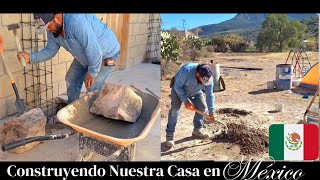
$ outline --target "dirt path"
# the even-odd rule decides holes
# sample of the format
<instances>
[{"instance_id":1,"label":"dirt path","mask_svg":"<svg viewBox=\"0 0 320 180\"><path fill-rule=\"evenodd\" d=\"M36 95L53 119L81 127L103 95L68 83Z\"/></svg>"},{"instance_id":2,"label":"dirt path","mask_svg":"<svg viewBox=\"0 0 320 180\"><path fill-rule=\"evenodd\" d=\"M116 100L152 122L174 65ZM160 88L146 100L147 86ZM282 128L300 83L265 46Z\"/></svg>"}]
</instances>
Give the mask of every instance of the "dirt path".
<instances>
[{"instance_id":1,"label":"dirt path","mask_svg":"<svg viewBox=\"0 0 320 180\"><path fill-rule=\"evenodd\" d=\"M271 54L261 53L215 53L212 57L201 60L208 63L212 58L216 62L220 63L221 68L221 72L226 84L226 91L215 93L216 102L215 106L218 118L228 124L228 126L233 128L232 138L225 137L220 139L199 140L191 137L193 126L192 122L194 113L182 108L181 112L181 116L177 124L175 136L176 144L173 148L169 149L165 146L165 131L167 120L168 112L170 108L170 97L169 80L162 81L161 86L162 107L161 120L161 150L162 160L228 160L232 159L251 158L257 159L268 155L267 132L269 125L275 123L296 123L303 119L303 115L315 91L301 88L295 88L290 91L267 90L267 82L275 79L276 64L283 64L287 57L287 53L275 53ZM206 125L206 131L212 133L218 130L218 125L214 124ZM232 112L222 112L229 108L240 111L251 112L250 114L243 115ZM283 104L284 108L284 112L274 112L276 104ZM312 65L317 59L317 53L311 53ZM303 94L308 94L310 98L306 99L302 98Z\"/></svg>"}]
</instances>

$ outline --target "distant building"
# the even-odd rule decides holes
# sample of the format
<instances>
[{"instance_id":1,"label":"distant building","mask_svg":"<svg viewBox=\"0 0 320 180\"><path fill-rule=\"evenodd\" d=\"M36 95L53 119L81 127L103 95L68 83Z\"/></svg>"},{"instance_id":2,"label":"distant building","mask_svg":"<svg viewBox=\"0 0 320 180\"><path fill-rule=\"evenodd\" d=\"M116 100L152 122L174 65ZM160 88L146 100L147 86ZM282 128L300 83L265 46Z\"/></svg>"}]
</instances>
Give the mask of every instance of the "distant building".
<instances>
[{"instance_id":1,"label":"distant building","mask_svg":"<svg viewBox=\"0 0 320 180\"><path fill-rule=\"evenodd\" d=\"M189 31L185 30L185 38L187 38L191 36L191 37L194 36L192 37L197 37L198 39L198 36L197 36L193 33Z\"/></svg>"}]
</instances>

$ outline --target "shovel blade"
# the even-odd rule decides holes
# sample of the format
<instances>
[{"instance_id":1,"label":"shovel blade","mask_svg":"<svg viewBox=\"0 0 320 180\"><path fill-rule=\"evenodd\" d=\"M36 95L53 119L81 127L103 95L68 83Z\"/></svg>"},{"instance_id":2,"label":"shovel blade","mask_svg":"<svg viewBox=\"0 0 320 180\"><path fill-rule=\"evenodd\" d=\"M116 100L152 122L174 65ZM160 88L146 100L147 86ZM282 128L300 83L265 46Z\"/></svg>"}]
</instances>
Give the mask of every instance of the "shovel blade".
<instances>
[{"instance_id":1,"label":"shovel blade","mask_svg":"<svg viewBox=\"0 0 320 180\"><path fill-rule=\"evenodd\" d=\"M20 115L28 111L27 106L24 101L23 99L16 99L15 104L16 108L18 112L18 115Z\"/></svg>"}]
</instances>

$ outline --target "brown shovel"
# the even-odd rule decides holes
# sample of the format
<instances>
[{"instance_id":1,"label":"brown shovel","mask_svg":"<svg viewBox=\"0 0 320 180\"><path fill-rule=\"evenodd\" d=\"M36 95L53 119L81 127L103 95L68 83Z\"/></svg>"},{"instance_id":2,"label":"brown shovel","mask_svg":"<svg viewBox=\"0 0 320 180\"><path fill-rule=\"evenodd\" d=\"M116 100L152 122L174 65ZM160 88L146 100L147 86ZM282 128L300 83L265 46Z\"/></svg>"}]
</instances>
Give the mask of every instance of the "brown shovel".
<instances>
[{"instance_id":1,"label":"brown shovel","mask_svg":"<svg viewBox=\"0 0 320 180\"><path fill-rule=\"evenodd\" d=\"M16 86L15 81L6 63L7 60L5 54L4 56L3 47L3 39L0 33L0 54L5 68L10 78L11 83L14 90L16 96L16 100L15 102L16 108L18 112L18 115L24 114L23 113L28 111L27 106L22 98L21 100L20 98L17 87Z\"/></svg>"},{"instance_id":2,"label":"brown shovel","mask_svg":"<svg viewBox=\"0 0 320 180\"><path fill-rule=\"evenodd\" d=\"M203 115L207 120L210 120L211 118L209 115L203 112L202 112L195 108L195 109L192 110L199 114ZM212 122L216 122L223 125L225 128L225 132L227 135L228 128L226 124L221 121L220 121L216 119Z\"/></svg>"}]
</instances>

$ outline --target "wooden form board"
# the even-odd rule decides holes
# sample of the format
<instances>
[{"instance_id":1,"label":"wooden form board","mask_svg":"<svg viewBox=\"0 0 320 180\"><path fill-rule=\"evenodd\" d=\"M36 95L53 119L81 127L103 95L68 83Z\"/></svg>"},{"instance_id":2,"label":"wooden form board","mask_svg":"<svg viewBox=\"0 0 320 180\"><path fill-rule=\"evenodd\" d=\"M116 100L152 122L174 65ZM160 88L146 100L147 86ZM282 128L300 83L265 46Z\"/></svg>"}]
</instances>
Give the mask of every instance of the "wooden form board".
<instances>
[{"instance_id":1,"label":"wooden form board","mask_svg":"<svg viewBox=\"0 0 320 180\"><path fill-rule=\"evenodd\" d=\"M105 19L106 20L103 20L107 25L115 34L118 39L119 42L121 47L121 53L117 64L115 69L117 70L120 69L125 69L126 67L127 56L128 50L129 29L130 19L130 14L106 14Z\"/></svg>"}]
</instances>

